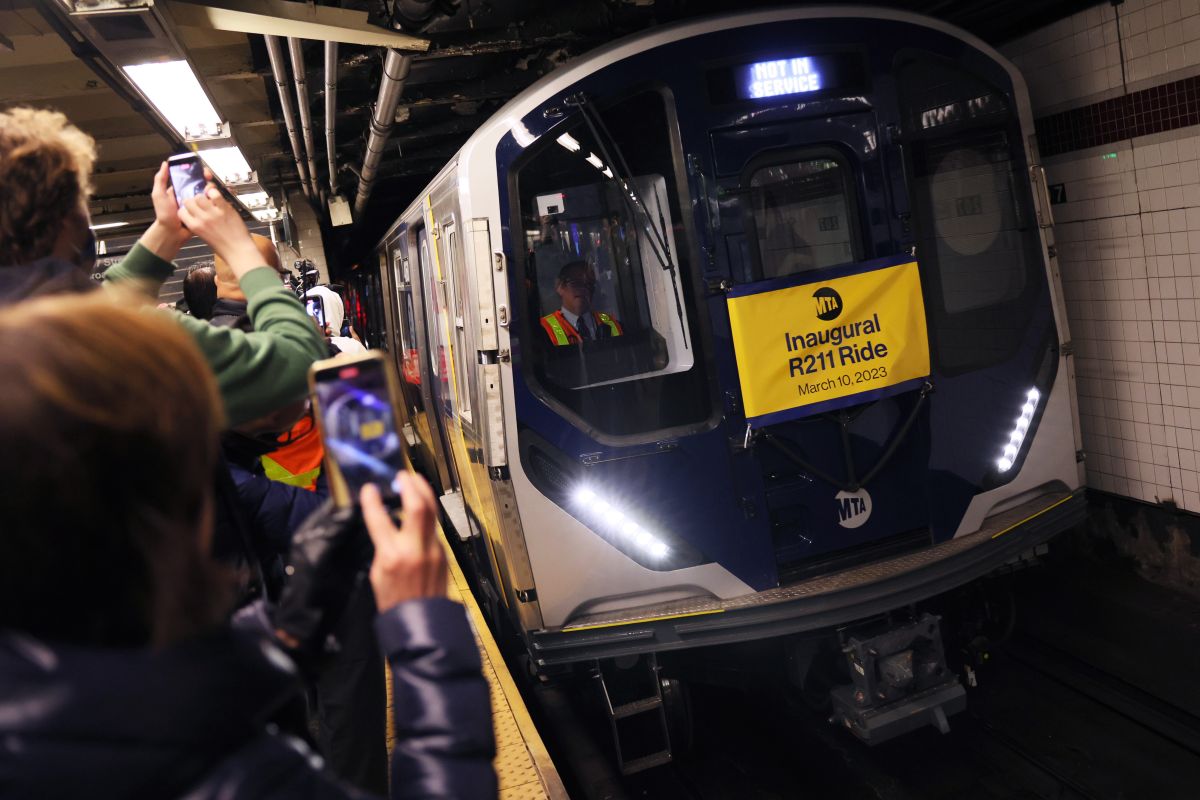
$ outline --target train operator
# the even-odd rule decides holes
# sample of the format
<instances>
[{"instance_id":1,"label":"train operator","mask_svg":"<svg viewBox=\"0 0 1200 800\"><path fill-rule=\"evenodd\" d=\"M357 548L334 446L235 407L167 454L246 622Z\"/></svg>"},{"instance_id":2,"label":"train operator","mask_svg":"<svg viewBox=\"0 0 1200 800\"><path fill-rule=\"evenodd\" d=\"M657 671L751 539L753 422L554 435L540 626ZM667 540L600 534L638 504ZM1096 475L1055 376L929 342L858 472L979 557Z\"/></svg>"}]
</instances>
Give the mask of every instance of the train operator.
<instances>
[{"instance_id":1,"label":"train operator","mask_svg":"<svg viewBox=\"0 0 1200 800\"><path fill-rule=\"evenodd\" d=\"M152 193L155 220L124 260L104 274L105 283L126 288L139 303L153 303L162 284L175 270L171 262L189 237L196 234L230 265L246 297L255 333L215 327L200 319L176 314L171 316L194 339L217 378L228 424L237 427L304 396L308 365L328 354L323 339L312 325L299 301L281 284L275 271L266 267L238 212L222 198L215 186L177 206L164 162L154 178ZM96 244L87 204L96 143L57 112L16 107L0 114L0 266L0 307L37 295L90 289L96 261Z\"/></svg>"},{"instance_id":2,"label":"train operator","mask_svg":"<svg viewBox=\"0 0 1200 800\"><path fill-rule=\"evenodd\" d=\"M592 309L592 303L597 285L595 272L586 261L577 260L566 263L560 270L555 282L555 290L561 300L561 308L541 318L541 324L552 344L560 346L620 336L624 333L619 322L610 314Z\"/></svg>"}]
</instances>

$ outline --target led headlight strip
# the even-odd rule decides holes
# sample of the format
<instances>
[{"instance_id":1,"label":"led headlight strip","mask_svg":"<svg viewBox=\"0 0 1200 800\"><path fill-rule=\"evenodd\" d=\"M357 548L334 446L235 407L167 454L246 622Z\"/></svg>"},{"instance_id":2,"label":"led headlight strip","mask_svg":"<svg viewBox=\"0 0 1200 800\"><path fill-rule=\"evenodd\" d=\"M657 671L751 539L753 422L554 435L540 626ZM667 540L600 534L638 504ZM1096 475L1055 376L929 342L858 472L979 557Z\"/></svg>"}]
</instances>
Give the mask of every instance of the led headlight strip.
<instances>
[{"instance_id":1,"label":"led headlight strip","mask_svg":"<svg viewBox=\"0 0 1200 800\"><path fill-rule=\"evenodd\" d=\"M1025 402L1010 434L1009 440L1004 446L1001 456L997 459L996 464L1000 472L1007 472L1015 463L1020 452L1038 406L1040 399L1040 392L1035 388L1030 388L1025 397Z\"/></svg>"},{"instance_id":2,"label":"led headlight strip","mask_svg":"<svg viewBox=\"0 0 1200 800\"><path fill-rule=\"evenodd\" d=\"M601 497L589 488L580 486L573 494L572 499L585 522L604 534L617 539L637 550L657 560L663 559L669 555L670 549L665 543L619 509L611 502Z\"/></svg>"}]
</instances>

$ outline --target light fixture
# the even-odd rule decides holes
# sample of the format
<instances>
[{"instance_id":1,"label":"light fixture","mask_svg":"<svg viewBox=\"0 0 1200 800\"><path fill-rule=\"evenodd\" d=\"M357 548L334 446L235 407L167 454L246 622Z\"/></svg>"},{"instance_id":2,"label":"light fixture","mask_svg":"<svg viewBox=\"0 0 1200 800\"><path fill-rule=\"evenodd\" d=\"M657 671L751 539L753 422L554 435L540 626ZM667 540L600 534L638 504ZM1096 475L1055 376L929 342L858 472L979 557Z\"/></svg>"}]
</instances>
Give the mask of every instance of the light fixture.
<instances>
[{"instance_id":1,"label":"light fixture","mask_svg":"<svg viewBox=\"0 0 1200 800\"><path fill-rule=\"evenodd\" d=\"M589 153L588 157L585 160L599 170L603 170L605 166L604 162L597 156L593 153Z\"/></svg>"},{"instance_id":2,"label":"light fixture","mask_svg":"<svg viewBox=\"0 0 1200 800\"><path fill-rule=\"evenodd\" d=\"M272 207L259 210L252 211L252 215L259 221L267 222L276 220L280 218L279 209Z\"/></svg>"},{"instance_id":3,"label":"light fixture","mask_svg":"<svg viewBox=\"0 0 1200 800\"><path fill-rule=\"evenodd\" d=\"M211 171L227 185L243 184L255 181L255 176L246 159L237 146L200 150L198 154Z\"/></svg>"},{"instance_id":4,"label":"light fixture","mask_svg":"<svg viewBox=\"0 0 1200 800\"><path fill-rule=\"evenodd\" d=\"M184 139L203 139L221 135L226 129L195 74L186 60L170 61L140 64L122 67L126 74L158 112Z\"/></svg>"},{"instance_id":5,"label":"light fixture","mask_svg":"<svg viewBox=\"0 0 1200 800\"><path fill-rule=\"evenodd\" d=\"M1008 442L1004 445L1001 455L995 463L1000 472L1007 472L1014 465L1033 420L1040 400L1040 392L1035 388L1030 388L1025 397L1025 402L1010 434Z\"/></svg>"},{"instance_id":6,"label":"light fixture","mask_svg":"<svg viewBox=\"0 0 1200 800\"><path fill-rule=\"evenodd\" d=\"M248 210L253 210L267 207L272 200L266 191L255 191L235 195L236 199Z\"/></svg>"},{"instance_id":7,"label":"light fixture","mask_svg":"<svg viewBox=\"0 0 1200 800\"><path fill-rule=\"evenodd\" d=\"M573 493L573 501L587 522L603 534L617 538L624 544L631 545L644 554L658 560L665 559L670 553L670 549L662 540L655 536L611 502L601 497L588 487L580 487Z\"/></svg>"},{"instance_id":8,"label":"light fixture","mask_svg":"<svg viewBox=\"0 0 1200 800\"><path fill-rule=\"evenodd\" d=\"M112 222L90 225L90 229L94 231L110 229L129 225L130 223L126 221L115 221L117 222Z\"/></svg>"},{"instance_id":9,"label":"light fixture","mask_svg":"<svg viewBox=\"0 0 1200 800\"><path fill-rule=\"evenodd\" d=\"M575 152L581 149L581 145L577 140L568 133L565 133L558 137L556 141L564 148L571 152Z\"/></svg>"}]
</instances>

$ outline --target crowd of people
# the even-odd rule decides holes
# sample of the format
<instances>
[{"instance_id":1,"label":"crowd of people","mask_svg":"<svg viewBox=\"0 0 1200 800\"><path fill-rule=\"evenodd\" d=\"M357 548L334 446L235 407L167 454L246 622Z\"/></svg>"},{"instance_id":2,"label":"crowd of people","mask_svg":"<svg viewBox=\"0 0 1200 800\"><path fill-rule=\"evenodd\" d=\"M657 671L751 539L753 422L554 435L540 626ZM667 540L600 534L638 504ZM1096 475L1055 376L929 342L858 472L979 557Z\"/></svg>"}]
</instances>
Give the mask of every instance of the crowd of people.
<instances>
[{"instance_id":1,"label":"crowd of people","mask_svg":"<svg viewBox=\"0 0 1200 800\"><path fill-rule=\"evenodd\" d=\"M483 798L496 796L490 704L474 638L461 606L446 599L446 556L435 533L436 505L430 486L416 474L399 474L404 514L397 518L369 484L351 508L334 508L323 483L320 439L307 403L307 372L314 361L363 346L341 332L341 300L323 288L324 331L283 282L274 245L249 233L239 213L211 181L205 191L178 204L163 163L150 190L156 218L127 256L94 284L96 242L87 210L95 143L58 112L17 108L0 113L0 423L0 451L7 456L0 536L0 797L254 798L299 797ZM183 244L196 235L216 254L214 269L192 271L184 282L189 314L156 308L158 294ZM394 740L388 757L385 676L391 675Z\"/></svg>"}]
</instances>

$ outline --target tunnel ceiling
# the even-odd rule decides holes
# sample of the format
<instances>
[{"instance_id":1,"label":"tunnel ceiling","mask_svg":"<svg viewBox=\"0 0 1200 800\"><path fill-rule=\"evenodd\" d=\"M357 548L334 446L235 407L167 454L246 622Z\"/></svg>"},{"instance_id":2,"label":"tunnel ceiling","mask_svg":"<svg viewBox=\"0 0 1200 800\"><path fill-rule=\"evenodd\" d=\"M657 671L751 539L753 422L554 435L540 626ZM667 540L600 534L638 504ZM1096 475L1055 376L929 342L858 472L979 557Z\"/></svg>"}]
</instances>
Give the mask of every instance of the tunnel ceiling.
<instances>
[{"instance_id":1,"label":"tunnel ceiling","mask_svg":"<svg viewBox=\"0 0 1200 800\"><path fill-rule=\"evenodd\" d=\"M368 211L367 225L359 225L354 239L369 239L400 206L406 205L482 122L517 93L567 60L614 39L664 23L729 11L728 0L458 0L454 14L439 14L411 33L431 41L430 51L415 55ZM89 53L88 43L70 33L70 16L50 9L53 0L0 0L0 106L22 103L59 107L100 142L95 213L108 213L148 205L142 199L154 167L177 146L143 114L135 97L78 60ZM177 36L196 65L263 183L276 194L299 184L262 36L179 26ZM342 44L339 51L336 186L342 195L353 198L382 67L381 48ZM940 18L997 45L1095 4L1076 0L1048 0L1032 6L1019 0L952 2L945 0L886 0L872 5L908 10ZM303 42L320 185L327 185L324 131L322 42ZM323 0L320 4L368 12L371 23L391 26L390 2L383 0ZM778 7L778 2L739 0L738 9ZM450 10L456 3L439 0L440 9Z\"/></svg>"}]
</instances>

